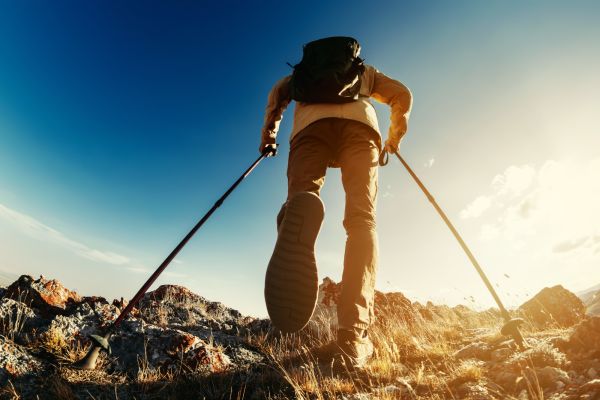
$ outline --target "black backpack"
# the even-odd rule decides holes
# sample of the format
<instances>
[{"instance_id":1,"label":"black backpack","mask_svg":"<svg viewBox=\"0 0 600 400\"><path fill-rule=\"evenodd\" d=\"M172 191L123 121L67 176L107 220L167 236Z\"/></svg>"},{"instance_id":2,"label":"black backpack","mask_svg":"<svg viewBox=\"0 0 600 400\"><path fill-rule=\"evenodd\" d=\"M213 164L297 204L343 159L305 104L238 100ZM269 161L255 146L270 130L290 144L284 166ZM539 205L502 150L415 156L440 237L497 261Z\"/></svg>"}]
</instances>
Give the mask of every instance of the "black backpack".
<instances>
[{"instance_id":1,"label":"black backpack","mask_svg":"<svg viewBox=\"0 0 600 400\"><path fill-rule=\"evenodd\" d=\"M362 59L358 57L360 47L357 41L350 37L330 37L307 43L303 48L303 57L300 63L295 65L290 82L291 99L301 102L310 103L345 103L354 101L358 99L361 83L361 76L365 69Z\"/></svg>"}]
</instances>

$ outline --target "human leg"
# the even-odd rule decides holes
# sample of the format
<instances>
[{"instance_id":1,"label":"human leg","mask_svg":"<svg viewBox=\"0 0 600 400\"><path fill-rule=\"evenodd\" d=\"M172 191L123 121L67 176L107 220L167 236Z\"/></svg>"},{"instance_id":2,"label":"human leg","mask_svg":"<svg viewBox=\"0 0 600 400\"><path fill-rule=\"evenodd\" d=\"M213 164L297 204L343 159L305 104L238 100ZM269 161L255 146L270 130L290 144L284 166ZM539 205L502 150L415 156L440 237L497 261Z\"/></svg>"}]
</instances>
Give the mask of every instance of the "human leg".
<instances>
[{"instance_id":1,"label":"human leg","mask_svg":"<svg viewBox=\"0 0 600 400\"><path fill-rule=\"evenodd\" d=\"M366 330L372 322L374 315L374 291L378 254L378 241L376 229L376 207L379 142L379 135L366 125L353 121L347 121L344 130L344 134L339 156L343 184L346 194L346 205L344 219L344 225L347 235L342 282L342 291L338 306L338 321L341 329L358 331Z\"/></svg>"},{"instance_id":2,"label":"human leg","mask_svg":"<svg viewBox=\"0 0 600 400\"><path fill-rule=\"evenodd\" d=\"M318 292L318 277L314 249L314 245L323 220L324 210L323 205L318 195L323 184L326 170L331 154L331 148L322 138L327 135L327 124L319 121L299 133L291 145L288 167L288 197L277 217L278 229L278 237L273 254L268 266L265 281L265 298L269 314L274 325L285 332L294 332L303 328L309 320L314 310Z\"/></svg>"}]
</instances>

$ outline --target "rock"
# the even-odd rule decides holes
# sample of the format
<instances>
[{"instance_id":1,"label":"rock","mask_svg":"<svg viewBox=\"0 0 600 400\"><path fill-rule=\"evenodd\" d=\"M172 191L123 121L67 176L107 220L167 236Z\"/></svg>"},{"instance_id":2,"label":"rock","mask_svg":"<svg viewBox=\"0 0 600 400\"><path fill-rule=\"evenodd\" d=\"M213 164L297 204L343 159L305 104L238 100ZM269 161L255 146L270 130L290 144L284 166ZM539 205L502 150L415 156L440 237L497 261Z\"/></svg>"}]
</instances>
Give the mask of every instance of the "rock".
<instances>
[{"instance_id":1,"label":"rock","mask_svg":"<svg viewBox=\"0 0 600 400\"><path fill-rule=\"evenodd\" d=\"M458 393L461 397L459 398L464 398L472 400L489 400L491 397L489 392L487 388L483 385L478 383L471 382L467 382L460 385L457 389Z\"/></svg>"},{"instance_id":2,"label":"rock","mask_svg":"<svg viewBox=\"0 0 600 400\"><path fill-rule=\"evenodd\" d=\"M600 317L590 317L579 323L574 329L569 339L569 349L572 351L582 353L593 353L600 352Z\"/></svg>"},{"instance_id":3,"label":"rock","mask_svg":"<svg viewBox=\"0 0 600 400\"><path fill-rule=\"evenodd\" d=\"M19 279L11 284L6 290L5 297L10 298L28 305L30 308L38 310L43 318L50 318L58 314L66 314L69 308L79 303L82 299L77 293L66 288L62 284L56 280L48 280L41 276L38 280L34 280L31 276L26 275L22 275Z\"/></svg>"},{"instance_id":4,"label":"rock","mask_svg":"<svg viewBox=\"0 0 600 400\"><path fill-rule=\"evenodd\" d=\"M597 372L594 368L590 368L586 373L586 374L589 378L594 379L598 377L598 373Z\"/></svg>"},{"instance_id":5,"label":"rock","mask_svg":"<svg viewBox=\"0 0 600 400\"><path fill-rule=\"evenodd\" d=\"M491 376L492 380L496 383L503 387L506 391L512 391L516 388L519 375L513 372L503 370Z\"/></svg>"},{"instance_id":6,"label":"rock","mask_svg":"<svg viewBox=\"0 0 600 400\"><path fill-rule=\"evenodd\" d=\"M32 339L33 331L41 329L48 322L43 320L29 307L22 303L9 298L2 298L0 301L0 334L20 344L28 344Z\"/></svg>"},{"instance_id":7,"label":"rock","mask_svg":"<svg viewBox=\"0 0 600 400\"><path fill-rule=\"evenodd\" d=\"M108 325L117 318L119 312L117 308L105 301L93 302L89 302L83 302L71 311L69 315L58 315L51 320L47 330L52 330L60 332L69 342L79 341L87 344L89 335L96 334Z\"/></svg>"},{"instance_id":8,"label":"rock","mask_svg":"<svg viewBox=\"0 0 600 400\"><path fill-rule=\"evenodd\" d=\"M556 383L559 382L566 384L570 382L570 378L568 374L564 371L558 368L547 366L542 368L536 368L535 371L538 381L541 387L545 389L547 388L552 389L556 389Z\"/></svg>"},{"instance_id":9,"label":"rock","mask_svg":"<svg viewBox=\"0 0 600 400\"><path fill-rule=\"evenodd\" d=\"M415 397L414 391L410 387L410 390L404 386L388 385L383 387L377 388L373 390L373 394L380 396L384 398L408 398Z\"/></svg>"},{"instance_id":10,"label":"rock","mask_svg":"<svg viewBox=\"0 0 600 400\"><path fill-rule=\"evenodd\" d=\"M520 306L519 311L524 318L539 329L550 328L564 328L572 326L580 322L585 317L585 305L575 294L558 285L551 288L545 288L542 290L531 299Z\"/></svg>"},{"instance_id":11,"label":"rock","mask_svg":"<svg viewBox=\"0 0 600 400\"><path fill-rule=\"evenodd\" d=\"M489 345L484 342L479 341L470 344L462 348L453 354L455 358L462 359L477 359L487 361L491 360L491 349Z\"/></svg>"},{"instance_id":12,"label":"rock","mask_svg":"<svg viewBox=\"0 0 600 400\"><path fill-rule=\"evenodd\" d=\"M403 378L397 378L396 381L401 388L404 389L405 393L409 395L412 399L417 397L417 393L416 392L408 381Z\"/></svg>"},{"instance_id":13,"label":"rock","mask_svg":"<svg viewBox=\"0 0 600 400\"><path fill-rule=\"evenodd\" d=\"M413 306L411 301L400 292L384 293L376 290L375 295L375 316L379 318L386 319L390 316L395 321L399 320L408 325L413 324L420 316L419 311ZM312 318L313 326L320 325L324 322L329 323L332 328L337 327L337 307L341 294L343 284L334 282L331 278L325 277L319 287L317 306Z\"/></svg>"},{"instance_id":14,"label":"rock","mask_svg":"<svg viewBox=\"0 0 600 400\"><path fill-rule=\"evenodd\" d=\"M393 318L397 321L399 320L408 326L412 326L416 322L419 315L418 311L413 307L412 302L401 293L400 292L384 293L377 291L375 293L375 316L378 318Z\"/></svg>"},{"instance_id":15,"label":"rock","mask_svg":"<svg viewBox=\"0 0 600 400\"><path fill-rule=\"evenodd\" d=\"M600 379L594 379L587 382L581 386L580 391L581 392L600 391Z\"/></svg>"},{"instance_id":16,"label":"rock","mask_svg":"<svg viewBox=\"0 0 600 400\"><path fill-rule=\"evenodd\" d=\"M583 384L579 387L578 394L578 399L586 399L595 400L600 398L600 379L595 379L587 382Z\"/></svg>"},{"instance_id":17,"label":"rock","mask_svg":"<svg viewBox=\"0 0 600 400\"><path fill-rule=\"evenodd\" d=\"M337 328L338 323L337 316L337 306L341 292L341 284L338 284L328 277L325 277L320 285L319 284L317 303L315 310L309 324L310 329L316 332L323 329L323 327L330 327L334 332Z\"/></svg>"},{"instance_id":18,"label":"rock","mask_svg":"<svg viewBox=\"0 0 600 400\"><path fill-rule=\"evenodd\" d=\"M20 346L13 343L4 337L0 335L0 385L4 385L8 379L19 377L24 375L38 373L42 368L42 363L30 355Z\"/></svg>"},{"instance_id":19,"label":"rock","mask_svg":"<svg viewBox=\"0 0 600 400\"><path fill-rule=\"evenodd\" d=\"M200 325L209 330L229 331L237 334L232 328L241 324L243 317L238 311L227 307L218 302L212 302L192 292L185 287L174 285L162 285L154 291L146 293L139 304L141 316L148 322L161 326L183 327Z\"/></svg>"},{"instance_id":20,"label":"rock","mask_svg":"<svg viewBox=\"0 0 600 400\"><path fill-rule=\"evenodd\" d=\"M501 348L495 350L491 352L491 360L495 362L501 362L506 360L512 355L514 351L512 349L508 348Z\"/></svg>"},{"instance_id":21,"label":"rock","mask_svg":"<svg viewBox=\"0 0 600 400\"><path fill-rule=\"evenodd\" d=\"M134 320L123 321L120 331L111 338L111 347L112 353L116 360L115 370L137 374L144 373L148 371L175 372L183 370L185 372L193 371L218 372L224 371L232 364L228 356L219 348L189 333L174 329L164 328Z\"/></svg>"}]
</instances>

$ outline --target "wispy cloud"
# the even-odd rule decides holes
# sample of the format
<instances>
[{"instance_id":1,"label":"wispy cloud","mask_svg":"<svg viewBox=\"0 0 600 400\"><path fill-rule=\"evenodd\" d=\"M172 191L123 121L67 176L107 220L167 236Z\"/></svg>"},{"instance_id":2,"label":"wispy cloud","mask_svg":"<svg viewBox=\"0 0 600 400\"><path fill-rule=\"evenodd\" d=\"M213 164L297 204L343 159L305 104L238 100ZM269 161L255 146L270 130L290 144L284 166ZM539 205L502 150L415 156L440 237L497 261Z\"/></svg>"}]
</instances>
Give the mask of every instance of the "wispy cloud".
<instances>
[{"instance_id":1,"label":"wispy cloud","mask_svg":"<svg viewBox=\"0 0 600 400\"><path fill-rule=\"evenodd\" d=\"M597 223L600 219L600 183L600 158L586 162L576 161L547 161L537 168L531 165L511 166L492 180L491 192L479 196L463 209L460 215L464 218L474 218L482 216L485 212L491 214L483 221L482 238L491 239L501 236L513 240L527 240L529 247L534 243L545 246L553 253L571 253L578 249L589 248L596 252L600 247L600 243L594 239L600 237Z\"/></svg>"},{"instance_id":2,"label":"wispy cloud","mask_svg":"<svg viewBox=\"0 0 600 400\"><path fill-rule=\"evenodd\" d=\"M566 240L556 244L553 247L553 251L556 253L566 253L577 250L587 243L592 237L582 237L582 238Z\"/></svg>"},{"instance_id":3,"label":"wispy cloud","mask_svg":"<svg viewBox=\"0 0 600 400\"><path fill-rule=\"evenodd\" d=\"M491 198L488 196L479 196L464 209L460 213L460 217L464 219L472 218L476 218L482 215L491 205Z\"/></svg>"},{"instance_id":4,"label":"wispy cloud","mask_svg":"<svg viewBox=\"0 0 600 400\"><path fill-rule=\"evenodd\" d=\"M33 238L53 243L66 249L80 256L93 261L115 265L124 266L133 271L145 270L128 257L114 252L96 249L68 237L64 234L32 217L10 208L0 203L0 218L11 224L25 234Z\"/></svg>"},{"instance_id":5,"label":"wispy cloud","mask_svg":"<svg viewBox=\"0 0 600 400\"><path fill-rule=\"evenodd\" d=\"M435 161L435 159L433 158L429 159L424 165L426 168L430 168L434 165Z\"/></svg>"}]
</instances>

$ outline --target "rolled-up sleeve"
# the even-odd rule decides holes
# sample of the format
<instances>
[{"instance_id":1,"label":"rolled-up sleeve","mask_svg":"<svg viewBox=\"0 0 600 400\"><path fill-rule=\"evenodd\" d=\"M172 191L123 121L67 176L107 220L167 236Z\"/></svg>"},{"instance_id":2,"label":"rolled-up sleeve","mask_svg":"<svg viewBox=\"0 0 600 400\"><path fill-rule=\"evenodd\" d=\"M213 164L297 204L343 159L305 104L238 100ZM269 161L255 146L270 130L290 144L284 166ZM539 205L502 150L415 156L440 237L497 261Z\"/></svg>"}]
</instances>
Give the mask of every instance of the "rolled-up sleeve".
<instances>
[{"instance_id":1,"label":"rolled-up sleeve","mask_svg":"<svg viewBox=\"0 0 600 400\"><path fill-rule=\"evenodd\" d=\"M283 113L291 101L289 87L290 76L286 76L277 82L273 87L269 94L261 137L264 144L276 143L276 138L280 123L282 119Z\"/></svg>"},{"instance_id":2,"label":"rolled-up sleeve","mask_svg":"<svg viewBox=\"0 0 600 400\"><path fill-rule=\"evenodd\" d=\"M389 105L391 109L391 122L388 134L388 140L396 146L397 146L407 130L407 124L412 105L412 95L409 89L400 82L389 77L375 69L371 97L378 101Z\"/></svg>"}]
</instances>

